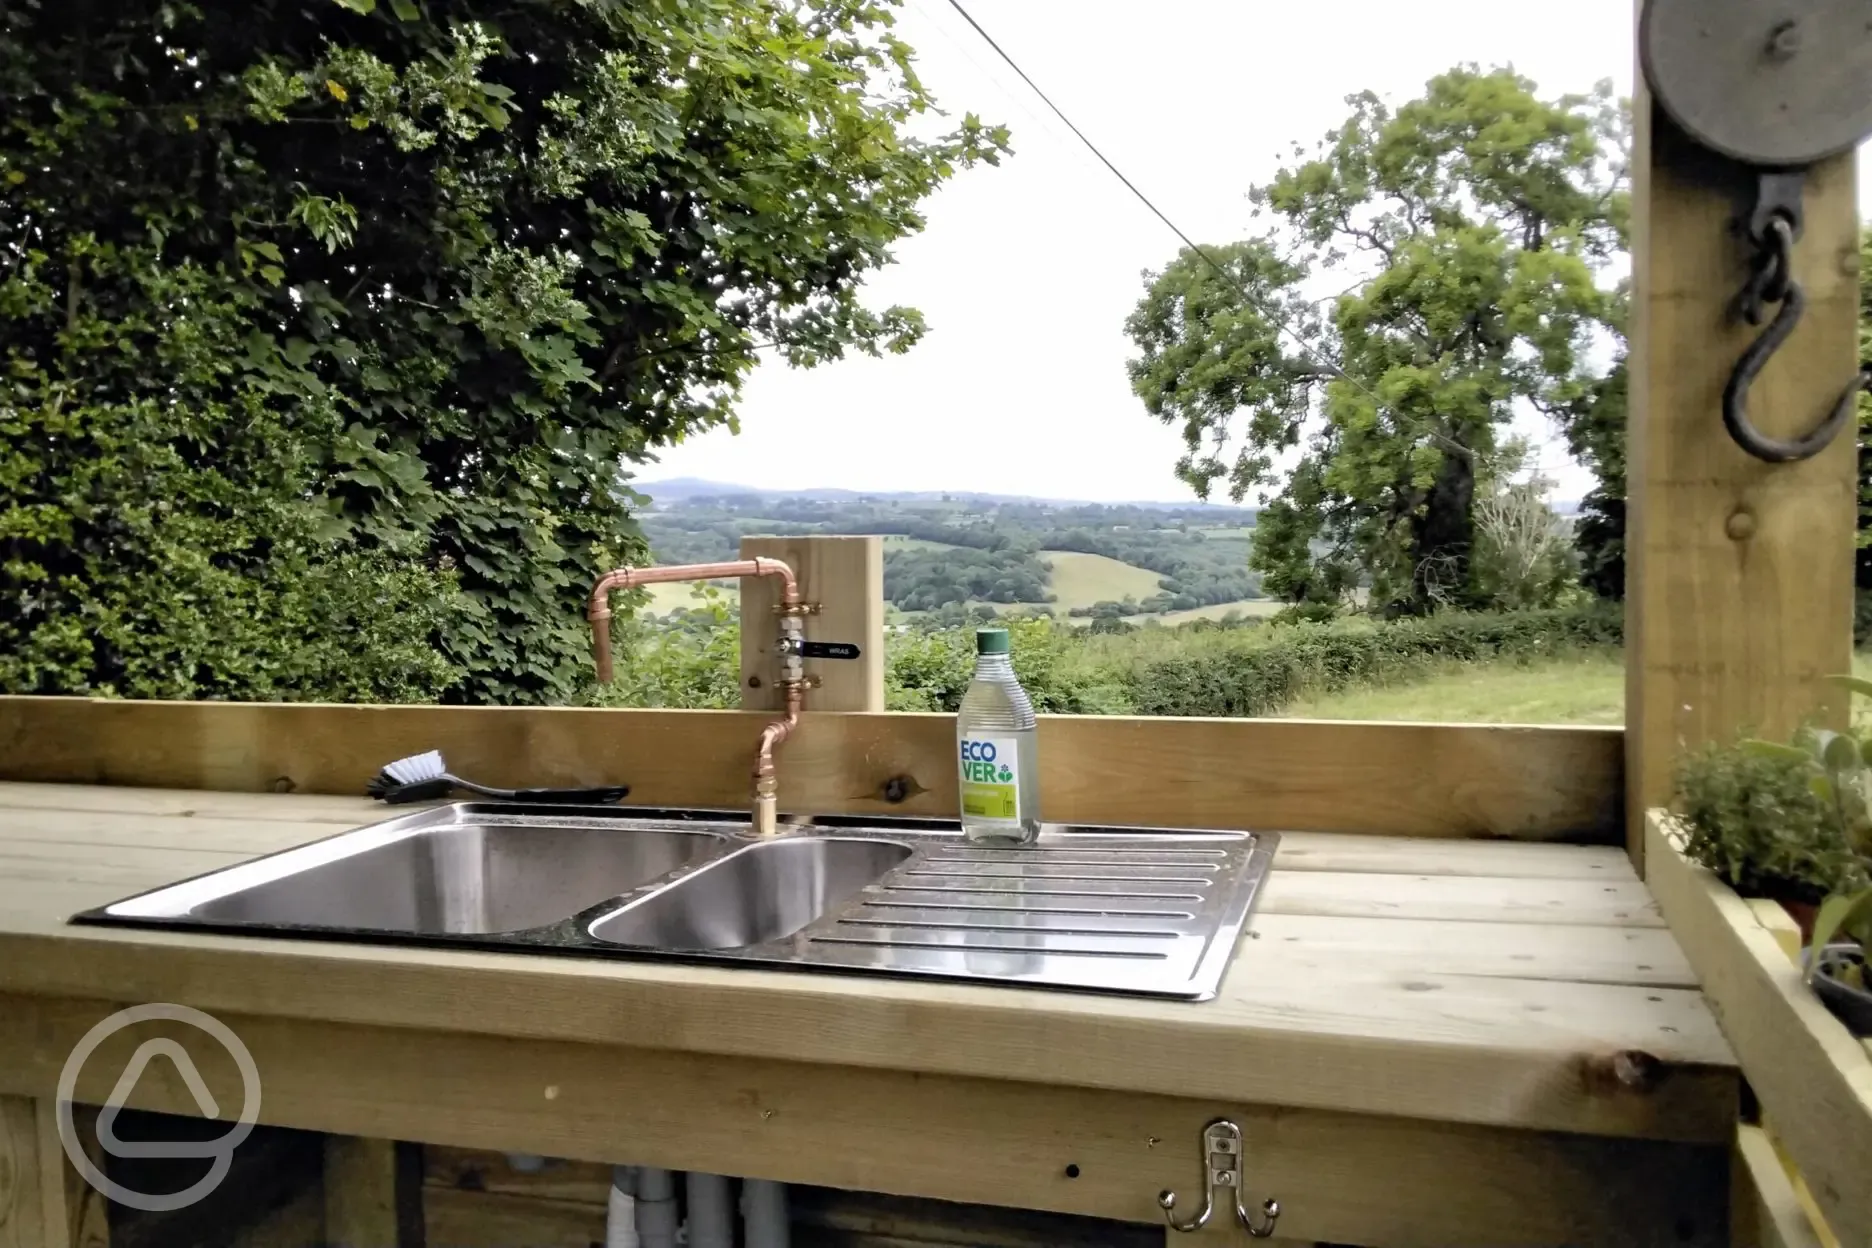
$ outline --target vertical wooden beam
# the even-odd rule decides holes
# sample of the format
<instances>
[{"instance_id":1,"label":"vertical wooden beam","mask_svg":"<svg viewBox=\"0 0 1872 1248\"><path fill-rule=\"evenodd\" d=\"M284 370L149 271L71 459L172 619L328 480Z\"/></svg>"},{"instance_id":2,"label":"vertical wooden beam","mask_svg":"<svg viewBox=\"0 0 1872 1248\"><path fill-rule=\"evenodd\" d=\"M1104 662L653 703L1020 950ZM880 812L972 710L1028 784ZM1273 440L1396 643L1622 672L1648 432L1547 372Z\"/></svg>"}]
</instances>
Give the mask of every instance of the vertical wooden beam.
<instances>
[{"instance_id":1,"label":"vertical wooden beam","mask_svg":"<svg viewBox=\"0 0 1872 1248\"><path fill-rule=\"evenodd\" d=\"M1746 455L1725 435L1721 396L1735 362L1758 330L1740 323L1731 310L1747 270L1747 250L1735 226L1754 195L1752 172L1697 148L1657 109L1641 86L1635 116L1627 560L1627 844L1642 873L1645 811L1669 802L1678 752L1743 730L1781 736L1815 713L1823 721L1843 716L1845 699L1822 678L1850 670L1857 453L1851 427L1817 458L1795 465L1768 465ZM1795 273L1811 300L1800 326L1753 386L1748 408L1755 425L1772 436L1805 433L1828 413L1856 372L1858 229L1854 158L1848 154L1810 170L1805 193L1806 232L1797 247Z\"/></svg>"},{"instance_id":2,"label":"vertical wooden beam","mask_svg":"<svg viewBox=\"0 0 1872 1248\"><path fill-rule=\"evenodd\" d=\"M325 1243L331 1248L396 1248L399 1242L397 1145L392 1141L328 1135L324 1143L323 1182Z\"/></svg>"},{"instance_id":3,"label":"vertical wooden beam","mask_svg":"<svg viewBox=\"0 0 1872 1248\"><path fill-rule=\"evenodd\" d=\"M808 640L850 642L860 645L861 657L855 660L808 660L807 671L823 682L806 696L809 711L883 712L884 708L884 620L882 539L875 536L797 536L793 537L743 537L740 548L742 558L767 557L782 559L794 569L805 601L820 604L821 612L807 617L805 627ZM773 607L779 602L779 585L770 578L745 578L741 587L742 708L752 710L778 710L780 697L774 687L776 623Z\"/></svg>"},{"instance_id":4,"label":"vertical wooden beam","mask_svg":"<svg viewBox=\"0 0 1872 1248\"><path fill-rule=\"evenodd\" d=\"M0 1095L0 1248L109 1248L108 1204L103 1194L90 1187L66 1159L57 1134L53 1101ZM95 1130L96 1109L74 1105L74 1118L79 1138L99 1158Z\"/></svg>"},{"instance_id":5,"label":"vertical wooden beam","mask_svg":"<svg viewBox=\"0 0 1872 1248\"><path fill-rule=\"evenodd\" d=\"M49 1248L55 1241L48 1235L40 1179L40 1143L34 1101L25 1098L0 1095L0 1248Z\"/></svg>"}]
</instances>

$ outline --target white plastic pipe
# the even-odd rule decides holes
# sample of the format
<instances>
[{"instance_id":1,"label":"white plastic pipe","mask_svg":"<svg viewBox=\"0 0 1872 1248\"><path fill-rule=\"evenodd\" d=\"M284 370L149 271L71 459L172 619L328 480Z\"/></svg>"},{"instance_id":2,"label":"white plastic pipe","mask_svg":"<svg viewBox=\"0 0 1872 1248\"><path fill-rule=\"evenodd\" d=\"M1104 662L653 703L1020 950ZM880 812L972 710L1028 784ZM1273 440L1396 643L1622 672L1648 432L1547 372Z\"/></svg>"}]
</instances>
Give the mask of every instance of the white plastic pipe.
<instances>
[{"instance_id":1,"label":"white plastic pipe","mask_svg":"<svg viewBox=\"0 0 1872 1248\"><path fill-rule=\"evenodd\" d=\"M641 1248L675 1248L678 1228L677 1206L674 1194L674 1177L669 1170L639 1166L635 1171L636 1184L635 1201L636 1229Z\"/></svg>"},{"instance_id":2,"label":"white plastic pipe","mask_svg":"<svg viewBox=\"0 0 1872 1248\"><path fill-rule=\"evenodd\" d=\"M687 1248L734 1248L733 1237L734 1212L730 1194L729 1179L725 1176L700 1172L689 1172L687 1176L688 1215Z\"/></svg>"},{"instance_id":3,"label":"white plastic pipe","mask_svg":"<svg viewBox=\"0 0 1872 1248\"><path fill-rule=\"evenodd\" d=\"M790 1248L790 1233L785 1185L776 1181L749 1179L743 1181L742 1207L745 1224L745 1248Z\"/></svg>"},{"instance_id":4,"label":"white plastic pipe","mask_svg":"<svg viewBox=\"0 0 1872 1248\"><path fill-rule=\"evenodd\" d=\"M612 1182L609 1191L606 1227L605 1248L643 1248L636 1226L635 1180L634 1168L626 1166L615 1166L612 1172Z\"/></svg>"}]
</instances>

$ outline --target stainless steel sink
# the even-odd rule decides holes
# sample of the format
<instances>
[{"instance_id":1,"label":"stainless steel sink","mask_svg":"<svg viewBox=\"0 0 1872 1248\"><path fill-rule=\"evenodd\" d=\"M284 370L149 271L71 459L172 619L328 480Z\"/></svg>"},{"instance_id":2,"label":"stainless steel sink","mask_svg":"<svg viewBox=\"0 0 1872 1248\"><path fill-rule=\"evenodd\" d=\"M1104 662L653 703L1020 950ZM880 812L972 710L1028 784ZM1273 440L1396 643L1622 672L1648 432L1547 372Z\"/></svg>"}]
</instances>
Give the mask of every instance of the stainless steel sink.
<instances>
[{"instance_id":1,"label":"stainless steel sink","mask_svg":"<svg viewBox=\"0 0 1872 1248\"><path fill-rule=\"evenodd\" d=\"M595 922L588 931L595 939L613 944L680 951L743 948L790 937L911 857L910 847L888 841L802 837L750 845Z\"/></svg>"},{"instance_id":2,"label":"stainless steel sink","mask_svg":"<svg viewBox=\"0 0 1872 1248\"><path fill-rule=\"evenodd\" d=\"M1035 847L995 848L970 844L952 821L828 818L797 821L775 839L754 839L745 816L707 811L642 811L469 803L417 812L127 899L75 917L73 921L597 956L670 958L738 965L980 980L1199 1000L1214 996L1274 852L1275 834L1047 825Z\"/></svg>"},{"instance_id":3,"label":"stainless steel sink","mask_svg":"<svg viewBox=\"0 0 1872 1248\"><path fill-rule=\"evenodd\" d=\"M498 807L463 805L398 819L264 858L105 908L109 917L166 917L237 926L302 927L423 935L504 933L548 926L691 863L720 854L728 828L715 832L649 827L620 830L615 820L521 813Z\"/></svg>"}]
</instances>

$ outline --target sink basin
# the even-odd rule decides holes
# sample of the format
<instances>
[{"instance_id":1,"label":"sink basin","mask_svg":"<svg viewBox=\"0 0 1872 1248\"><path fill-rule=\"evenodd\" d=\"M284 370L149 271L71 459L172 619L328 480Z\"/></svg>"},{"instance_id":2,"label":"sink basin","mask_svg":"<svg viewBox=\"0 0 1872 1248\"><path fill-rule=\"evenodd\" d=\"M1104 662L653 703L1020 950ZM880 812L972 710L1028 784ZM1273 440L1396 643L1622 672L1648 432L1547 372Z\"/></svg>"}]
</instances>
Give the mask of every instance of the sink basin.
<instances>
[{"instance_id":1,"label":"sink basin","mask_svg":"<svg viewBox=\"0 0 1872 1248\"><path fill-rule=\"evenodd\" d=\"M747 947L791 937L912 857L912 848L888 840L804 838L751 845L697 871L683 879L592 924L590 936L605 943L672 950L715 950Z\"/></svg>"},{"instance_id":2,"label":"sink basin","mask_svg":"<svg viewBox=\"0 0 1872 1248\"><path fill-rule=\"evenodd\" d=\"M1215 996L1274 854L1276 833L1044 824L1037 844L1016 848L970 844L954 821L847 817L798 819L771 839L756 839L744 813L463 803L396 815L382 822L151 891L73 917L76 922L573 956L678 960L729 966L935 978L1199 1000Z\"/></svg>"},{"instance_id":3,"label":"sink basin","mask_svg":"<svg viewBox=\"0 0 1872 1248\"><path fill-rule=\"evenodd\" d=\"M476 813L459 821L427 826L417 818L399 834L338 836L107 909L114 916L167 915L214 924L285 926L424 935L504 933L551 925L722 850L721 833L608 826L604 820Z\"/></svg>"}]
</instances>

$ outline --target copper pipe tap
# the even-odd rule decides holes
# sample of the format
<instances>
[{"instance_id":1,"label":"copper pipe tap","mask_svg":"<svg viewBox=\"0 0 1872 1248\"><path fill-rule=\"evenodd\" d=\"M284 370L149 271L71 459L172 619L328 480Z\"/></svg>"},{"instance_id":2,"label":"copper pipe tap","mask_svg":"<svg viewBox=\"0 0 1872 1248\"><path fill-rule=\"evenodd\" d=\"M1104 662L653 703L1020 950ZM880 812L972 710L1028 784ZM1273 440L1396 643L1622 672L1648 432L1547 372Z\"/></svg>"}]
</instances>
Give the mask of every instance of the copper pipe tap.
<instances>
[{"instance_id":1,"label":"copper pipe tap","mask_svg":"<svg viewBox=\"0 0 1872 1248\"><path fill-rule=\"evenodd\" d=\"M610 684L615 673L610 632L610 593L651 584L763 576L777 577L781 582L779 655L783 666L779 685L784 701L784 714L764 727L759 739L753 771L753 815L756 835L773 835L777 828L777 776L774 754L797 726L803 706L805 683L802 661L804 646L801 618L809 609L801 603L797 580L790 566L781 560L761 557L717 563L617 569L601 576L591 590L587 614L592 630L594 658L599 682Z\"/></svg>"}]
</instances>

